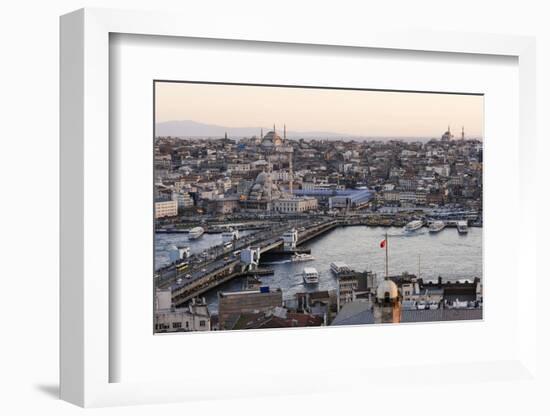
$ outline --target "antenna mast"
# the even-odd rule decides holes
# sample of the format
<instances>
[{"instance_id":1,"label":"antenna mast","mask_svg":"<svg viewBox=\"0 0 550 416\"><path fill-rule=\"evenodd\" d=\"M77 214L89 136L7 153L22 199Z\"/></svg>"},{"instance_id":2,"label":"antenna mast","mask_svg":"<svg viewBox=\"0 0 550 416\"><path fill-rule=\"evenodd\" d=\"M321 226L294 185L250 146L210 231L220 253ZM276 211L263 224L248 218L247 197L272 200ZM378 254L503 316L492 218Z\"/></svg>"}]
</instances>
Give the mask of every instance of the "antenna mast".
<instances>
[{"instance_id":1,"label":"antenna mast","mask_svg":"<svg viewBox=\"0 0 550 416\"><path fill-rule=\"evenodd\" d=\"M385 242L386 240L385 249L385 272L386 278L387 280L389 276L388 271L388 235L386 231L385 236Z\"/></svg>"}]
</instances>

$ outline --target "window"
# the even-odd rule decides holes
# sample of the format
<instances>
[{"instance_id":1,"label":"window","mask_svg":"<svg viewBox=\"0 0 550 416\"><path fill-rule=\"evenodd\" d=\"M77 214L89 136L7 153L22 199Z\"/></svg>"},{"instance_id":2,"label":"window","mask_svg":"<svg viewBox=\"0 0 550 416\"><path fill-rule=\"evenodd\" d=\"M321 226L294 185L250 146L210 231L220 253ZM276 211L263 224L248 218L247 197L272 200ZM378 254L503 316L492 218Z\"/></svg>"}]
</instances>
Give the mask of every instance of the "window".
<instances>
[{"instance_id":1,"label":"window","mask_svg":"<svg viewBox=\"0 0 550 416\"><path fill-rule=\"evenodd\" d=\"M182 327L182 323L180 322L173 322L172 324L172 328L175 329L181 328Z\"/></svg>"},{"instance_id":2,"label":"window","mask_svg":"<svg viewBox=\"0 0 550 416\"><path fill-rule=\"evenodd\" d=\"M206 322L205 320L201 320L199 323L200 327L204 327L206 326Z\"/></svg>"}]
</instances>

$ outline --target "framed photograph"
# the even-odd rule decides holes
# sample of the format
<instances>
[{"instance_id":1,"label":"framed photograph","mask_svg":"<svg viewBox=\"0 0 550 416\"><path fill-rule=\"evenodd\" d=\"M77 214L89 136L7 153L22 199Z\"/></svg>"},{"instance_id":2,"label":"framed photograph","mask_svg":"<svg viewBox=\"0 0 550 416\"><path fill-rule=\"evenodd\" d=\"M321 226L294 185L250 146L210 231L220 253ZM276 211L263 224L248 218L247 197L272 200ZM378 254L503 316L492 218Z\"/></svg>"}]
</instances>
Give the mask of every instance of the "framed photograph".
<instances>
[{"instance_id":1,"label":"framed photograph","mask_svg":"<svg viewBox=\"0 0 550 416\"><path fill-rule=\"evenodd\" d=\"M445 383L468 383L488 397L499 395L495 382L536 387L536 321L527 317L536 302L535 251L526 242L535 241L536 218L527 214L534 160L534 39L521 37L472 34L387 33L368 30L359 38L313 30L306 35L297 29L235 35L230 26L207 29L191 22L182 28L179 15L86 9L61 17L61 397L82 407L266 395L357 392L367 389L379 398L396 391L404 398L418 389L432 389L443 403L446 399Z\"/></svg>"}]
</instances>

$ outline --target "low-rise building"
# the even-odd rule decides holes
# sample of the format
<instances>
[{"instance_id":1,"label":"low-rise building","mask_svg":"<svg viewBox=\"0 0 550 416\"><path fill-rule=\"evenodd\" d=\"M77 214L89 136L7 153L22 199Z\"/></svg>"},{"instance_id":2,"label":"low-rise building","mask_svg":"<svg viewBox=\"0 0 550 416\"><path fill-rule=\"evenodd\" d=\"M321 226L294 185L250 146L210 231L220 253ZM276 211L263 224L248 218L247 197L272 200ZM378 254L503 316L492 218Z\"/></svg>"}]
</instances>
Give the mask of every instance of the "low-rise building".
<instances>
[{"instance_id":1,"label":"low-rise building","mask_svg":"<svg viewBox=\"0 0 550 416\"><path fill-rule=\"evenodd\" d=\"M178 210L188 208L193 206L194 204L193 198L191 196L188 192L174 192L172 195L172 200L176 201L178 206Z\"/></svg>"},{"instance_id":2,"label":"low-rise building","mask_svg":"<svg viewBox=\"0 0 550 416\"><path fill-rule=\"evenodd\" d=\"M283 302L281 289L271 290L267 287L262 287L258 290L248 290L236 292L218 292L219 310L219 325L220 329L231 329L234 325L241 315L249 313L266 312L275 307L282 307Z\"/></svg>"},{"instance_id":3,"label":"low-rise building","mask_svg":"<svg viewBox=\"0 0 550 416\"><path fill-rule=\"evenodd\" d=\"M155 332L174 332L197 331L211 331L211 319L207 304L204 298L193 299L186 308L160 308L155 311ZM157 305L166 306L166 296L157 293Z\"/></svg>"},{"instance_id":4,"label":"low-rise building","mask_svg":"<svg viewBox=\"0 0 550 416\"><path fill-rule=\"evenodd\" d=\"M359 297L367 296L376 285L376 274L371 272L365 272L363 273L354 273L350 275L340 276L338 279L338 288L337 309L339 310L347 303L354 301Z\"/></svg>"},{"instance_id":5,"label":"low-rise building","mask_svg":"<svg viewBox=\"0 0 550 416\"><path fill-rule=\"evenodd\" d=\"M317 209L318 205L317 199L312 197L295 197L291 198L282 198L274 201L274 209L279 212L286 213L296 213L305 212Z\"/></svg>"},{"instance_id":6,"label":"low-rise building","mask_svg":"<svg viewBox=\"0 0 550 416\"><path fill-rule=\"evenodd\" d=\"M155 213L155 220L160 218L178 216L178 200L166 200L164 201L156 201L155 204L154 215Z\"/></svg>"}]
</instances>

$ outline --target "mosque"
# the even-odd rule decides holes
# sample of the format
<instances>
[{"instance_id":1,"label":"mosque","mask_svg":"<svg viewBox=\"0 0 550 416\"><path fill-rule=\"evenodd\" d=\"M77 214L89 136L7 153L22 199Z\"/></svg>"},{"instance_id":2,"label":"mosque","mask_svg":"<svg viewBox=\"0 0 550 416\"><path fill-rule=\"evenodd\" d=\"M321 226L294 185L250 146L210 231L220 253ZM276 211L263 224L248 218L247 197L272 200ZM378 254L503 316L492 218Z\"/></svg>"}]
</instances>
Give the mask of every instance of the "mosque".
<instances>
[{"instance_id":1,"label":"mosque","mask_svg":"<svg viewBox=\"0 0 550 416\"><path fill-rule=\"evenodd\" d=\"M441 140L444 141L449 141L456 137L451 133L451 129L450 126L449 124L447 131L445 131L441 137ZM464 130L464 126L462 126L461 137L460 135L461 140L464 140L465 136Z\"/></svg>"},{"instance_id":2,"label":"mosque","mask_svg":"<svg viewBox=\"0 0 550 416\"><path fill-rule=\"evenodd\" d=\"M272 130L263 135L263 128L260 135L261 139L259 146L258 152L263 154L267 163L266 169L259 173L248 190L246 199L240 203L244 208L254 210L265 210L270 211L275 209L275 201L284 199L299 203L305 198L297 198L293 197L293 165L292 161L293 147L286 142L286 125L284 125L282 138L277 132L275 125ZM273 178L273 166L278 164L278 170L282 171L285 164L287 165L289 186L287 191L283 190Z\"/></svg>"},{"instance_id":3,"label":"mosque","mask_svg":"<svg viewBox=\"0 0 550 416\"><path fill-rule=\"evenodd\" d=\"M286 125L284 125L284 129L283 138L277 134L275 124L273 130L268 132L264 137L263 134L263 130L261 134L262 138L260 146L265 150L275 150L279 147L283 146L286 141Z\"/></svg>"},{"instance_id":4,"label":"mosque","mask_svg":"<svg viewBox=\"0 0 550 416\"><path fill-rule=\"evenodd\" d=\"M248 193L249 208L253 208L254 204L256 209L270 210L268 204L274 200L279 199L283 196L283 193L277 184L273 181L269 172L261 171L257 176Z\"/></svg>"}]
</instances>

